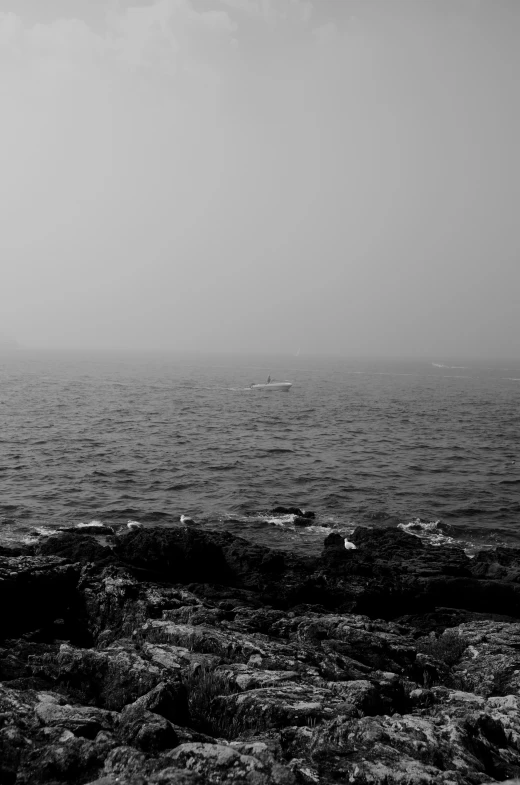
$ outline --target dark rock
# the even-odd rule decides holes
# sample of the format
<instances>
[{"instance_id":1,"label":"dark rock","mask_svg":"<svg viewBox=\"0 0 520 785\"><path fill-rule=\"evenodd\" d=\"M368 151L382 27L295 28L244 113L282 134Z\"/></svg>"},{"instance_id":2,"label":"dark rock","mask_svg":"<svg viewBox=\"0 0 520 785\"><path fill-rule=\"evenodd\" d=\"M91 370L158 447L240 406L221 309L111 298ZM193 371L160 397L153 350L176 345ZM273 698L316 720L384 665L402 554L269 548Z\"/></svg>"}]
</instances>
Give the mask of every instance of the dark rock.
<instances>
[{"instance_id":1,"label":"dark rock","mask_svg":"<svg viewBox=\"0 0 520 785\"><path fill-rule=\"evenodd\" d=\"M240 745L237 749L230 745L193 743L181 745L170 753L169 758L179 768L189 766L190 770L200 775L205 782L232 783L247 785L295 785L296 781L291 771L277 762L269 753L264 751L265 745Z\"/></svg>"},{"instance_id":2,"label":"dark rock","mask_svg":"<svg viewBox=\"0 0 520 785\"><path fill-rule=\"evenodd\" d=\"M395 559L402 560L408 557L409 553L417 553L428 547L418 538L394 528L372 528L357 527L349 538L361 552L366 551L371 555L380 559L391 560Z\"/></svg>"},{"instance_id":3,"label":"dark rock","mask_svg":"<svg viewBox=\"0 0 520 785\"><path fill-rule=\"evenodd\" d=\"M138 653L134 645L129 642L122 642L103 650L81 649L65 644L61 645L58 653L47 654L29 657L29 665L34 675L46 677L58 685L66 685L71 694L78 700L88 703L94 702L104 708L119 711L126 705L133 702L164 681L164 672L162 668L142 658Z\"/></svg>"},{"instance_id":4,"label":"dark rock","mask_svg":"<svg viewBox=\"0 0 520 785\"><path fill-rule=\"evenodd\" d=\"M399 623L407 625L414 630L414 635L418 636L423 635L427 635L432 632L441 634L445 629L457 626L464 623L474 621L491 621L513 623L518 620L514 617L501 614L487 613L480 613L459 608L449 608L437 607L431 612L413 615L409 614L396 619Z\"/></svg>"},{"instance_id":5,"label":"dark rock","mask_svg":"<svg viewBox=\"0 0 520 785\"><path fill-rule=\"evenodd\" d=\"M232 585L234 576L223 554L223 547L234 539L224 533L210 532L206 533L201 530L178 526L165 529L145 529L132 531L118 541L114 548L115 554L126 564L161 575L173 583L184 583L190 581L198 581L220 583Z\"/></svg>"},{"instance_id":6,"label":"dark rock","mask_svg":"<svg viewBox=\"0 0 520 785\"><path fill-rule=\"evenodd\" d=\"M122 776L130 777L133 775L144 775L150 771L150 767L147 764L147 758L144 753L128 745L116 746L112 751L108 754L104 764L104 773L119 780Z\"/></svg>"},{"instance_id":7,"label":"dark rock","mask_svg":"<svg viewBox=\"0 0 520 785\"><path fill-rule=\"evenodd\" d=\"M52 626L55 619L61 616L73 629L77 606L76 588L79 577L79 567L68 564L62 559L22 555L18 557L10 557L0 556L0 607L2 611L2 619L0 627L0 640L36 630L41 630Z\"/></svg>"},{"instance_id":8,"label":"dark rock","mask_svg":"<svg viewBox=\"0 0 520 785\"><path fill-rule=\"evenodd\" d=\"M520 691L520 623L506 623L486 620L464 623L454 629L467 646L462 656L453 669L453 679L462 689L485 697L496 696L518 695Z\"/></svg>"},{"instance_id":9,"label":"dark rock","mask_svg":"<svg viewBox=\"0 0 520 785\"><path fill-rule=\"evenodd\" d=\"M59 782L76 783L88 782L97 776L101 770L107 754L114 745L113 741L103 738L92 740L77 737L67 732L62 732L58 729L49 729L47 733L41 732L35 739L31 749L24 751L18 770L16 782L22 785L35 785L35 783L46 783L53 785Z\"/></svg>"},{"instance_id":10,"label":"dark rock","mask_svg":"<svg viewBox=\"0 0 520 785\"><path fill-rule=\"evenodd\" d=\"M313 524L313 519L308 517L300 516L295 516L293 520L293 524L296 526L300 527L304 527L309 526Z\"/></svg>"},{"instance_id":11,"label":"dark rock","mask_svg":"<svg viewBox=\"0 0 520 785\"><path fill-rule=\"evenodd\" d=\"M38 544L36 549L38 554L44 556L54 555L71 562L94 562L100 564L113 560L112 550L107 546L101 545L94 537L87 534L77 534L75 529L73 533L62 533L51 536L41 540Z\"/></svg>"},{"instance_id":12,"label":"dark rock","mask_svg":"<svg viewBox=\"0 0 520 785\"><path fill-rule=\"evenodd\" d=\"M324 553L334 550L338 550L342 551L345 550L344 543L345 538L336 532L333 532L327 536L324 541Z\"/></svg>"},{"instance_id":13,"label":"dark rock","mask_svg":"<svg viewBox=\"0 0 520 785\"><path fill-rule=\"evenodd\" d=\"M94 707L68 705L62 697L50 694L41 694L40 701L35 710L35 715L44 727L55 727L72 732L75 736L90 739L94 739L101 730L113 731L116 723L115 714L111 712Z\"/></svg>"},{"instance_id":14,"label":"dark rock","mask_svg":"<svg viewBox=\"0 0 520 785\"><path fill-rule=\"evenodd\" d=\"M59 527L56 531L64 533L69 533L81 536L106 535L114 535L115 531L113 527L100 523L98 524L90 524L86 526Z\"/></svg>"},{"instance_id":15,"label":"dark rock","mask_svg":"<svg viewBox=\"0 0 520 785\"><path fill-rule=\"evenodd\" d=\"M130 745L147 753L155 753L172 748L178 745L179 741L173 725L162 716L147 710L141 705L135 703L124 708L122 712L118 732L118 739L124 744Z\"/></svg>"},{"instance_id":16,"label":"dark rock","mask_svg":"<svg viewBox=\"0 0 520 785\"><path fill-rule=\"evenodd\" d=\"M0 557L4 557L13 558L21 556L29 556L34 555L34 545L27 545L21 544L19 545L14 545L10 546L0 545Z\"/></svg>"},{"instance_id":17,"label":"dark rock","mask_svg":"<svg viewBox=\"0 0 520 785\"><path fill-rule=\"evenodd\" d=\"M155 687L143 696L137 699L132 705L159 715L163 717L173 724L178 724L182 726L190 724L190 718L187 697L185 687L179 683L165 682L161 682Z\"/></svg>"},{"instance_id":18,"label":"dark rock","mask_svg":"<svg viewBox=\"0 0 520 785\"><path fill-rule=\"evenodd\" d=\"M504 728L511 726L511 717L505 706L490 706L457 699L457 694L449 693L438 714L433 709L433 717L417 715L364 717L360 719L340 717L313 730L289 728L282 734L286 755L296 759L295 770L313 774L316 782L351 781L366 783L408 782L412 783L437 782L476 783L518 775L520 756L512 737L504 735ZM449 701L453 694L456 700Z\"/></svg>"},{"instance_id":19,"label":"dark rock","mask_svg":"<svg viewBox=\"0 0 520 785\"><path fill-rule=\"evenodd\" d=\"M166 529L141 528L117 538L113 549L92 550L82 561L72 543L96 541L88 536L62 533L45 541L65 555L0 555L0 599L10 599L19 588L29 619L20 619L0 605L9 625L0 652L0 782L27 785L96 782L100 785L204 785L254 785L352 782L361 785L479 785L520 775L520 603L517 556L502 550L471 560L458 548L439 549L396 529L356 530L351 538L357 549L346 550L343 537L335 532L326 539L322 557L306 559L256 546L224 532L176 526ZM80 629L90 644L79 646L70 635Z\"/></svg>"},{"instance_id":20,"label":"dark rock","mask_svg":"<svg viewBox=\"0 0 520 785\"><path fill-rule=\"evenodd\" d=\"M460 548L435 548L417 538L395 529L369 529L357 528L350 537L357 550L342 549L340 534L330 534L326 541L322 561L328 584L328 596L324 604L339 607L347 612L355 611L384 618L395 618L408 614L432 613L437 606L454 606L472 612L505 614L518 618L520 614L520 585L513 582L483 579L473 574L472 562ZM344 600L341 606L338 601L342 593Z\"/></svg>"},{"instance_id":21,"label":"dark rock","mask_svg":"<svg viewBox=\"0 0 520 785\"><path fill-rule=\"evenodd\" d=\"M304 511L300 508L296 507L290 507L278 506L274 508L270 511L274 514L289 515L294 515L300 518L315 519L315 513L311 511Z\"/></svg>"}]
</instances>

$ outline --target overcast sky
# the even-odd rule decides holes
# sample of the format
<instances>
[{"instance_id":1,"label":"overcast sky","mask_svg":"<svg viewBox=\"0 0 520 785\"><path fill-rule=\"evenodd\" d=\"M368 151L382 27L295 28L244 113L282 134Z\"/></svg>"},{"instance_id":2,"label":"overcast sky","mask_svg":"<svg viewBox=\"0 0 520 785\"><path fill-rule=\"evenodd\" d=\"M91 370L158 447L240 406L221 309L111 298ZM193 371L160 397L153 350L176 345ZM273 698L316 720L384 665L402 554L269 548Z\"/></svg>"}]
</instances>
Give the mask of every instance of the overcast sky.
<instances>
[{"instance_id":1,"label":"overcast sky","mask_svg":"<svg viewBox=\"0 0 520 785\"><path fill-rule=\"evenodd\" d=\"M282 352L444 356L520 356L520 0L125 0L0 0L0 330L28 346Z\"/></svg>"}]
</instances>

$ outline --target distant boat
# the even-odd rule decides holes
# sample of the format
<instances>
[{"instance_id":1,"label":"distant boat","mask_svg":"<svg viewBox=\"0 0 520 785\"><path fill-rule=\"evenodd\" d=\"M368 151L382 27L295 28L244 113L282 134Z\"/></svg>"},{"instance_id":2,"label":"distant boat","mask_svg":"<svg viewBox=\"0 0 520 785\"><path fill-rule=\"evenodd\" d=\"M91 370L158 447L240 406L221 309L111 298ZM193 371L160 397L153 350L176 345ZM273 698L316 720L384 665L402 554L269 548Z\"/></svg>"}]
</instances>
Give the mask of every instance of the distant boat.
<instances>
[{"instance_id":1,"label":"distant boat","mask_svg":"<svg viewBox=\"0 0 520 785\"><path fill-rule=\"evenodd\" d=\"M254 384L250 384L250 389L254 389L272 391L283 391L288 392L293 384L287 381L282 382L273 382Z\"/></svg>"}]
</instances>

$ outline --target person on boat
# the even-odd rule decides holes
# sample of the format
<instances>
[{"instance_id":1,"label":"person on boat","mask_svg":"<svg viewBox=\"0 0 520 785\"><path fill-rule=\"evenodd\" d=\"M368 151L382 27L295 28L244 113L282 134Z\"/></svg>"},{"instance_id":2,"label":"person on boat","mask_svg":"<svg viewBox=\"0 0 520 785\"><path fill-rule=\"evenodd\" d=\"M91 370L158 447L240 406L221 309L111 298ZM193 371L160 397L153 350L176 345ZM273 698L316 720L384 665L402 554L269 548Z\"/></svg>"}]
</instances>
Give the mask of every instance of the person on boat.
<instances>
[{"instance_id":1,"label":"person on boat","mask_svg":"<svg viewBox=\"0 0 520 785\"><path fill-rule=\"evenodd\" d=\"M271 376L269 375L267 380L267 384L271 383Z\"/></svg>"}]
</instances>

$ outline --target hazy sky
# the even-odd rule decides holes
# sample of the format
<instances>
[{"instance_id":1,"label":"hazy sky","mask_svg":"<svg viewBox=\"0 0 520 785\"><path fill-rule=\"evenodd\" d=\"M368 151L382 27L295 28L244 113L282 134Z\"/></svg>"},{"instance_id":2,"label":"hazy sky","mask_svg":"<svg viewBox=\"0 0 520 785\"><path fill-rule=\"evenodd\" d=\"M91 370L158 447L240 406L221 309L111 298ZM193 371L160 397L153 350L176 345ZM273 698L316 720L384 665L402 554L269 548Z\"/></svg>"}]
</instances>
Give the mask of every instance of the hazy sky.
<instances>
[{"instance_id":1,"label":"hazy sky","mask_svg":"<svg viewBox=\"0 0 520 785\"><path fill-rule=\"evenodd\" d=\"M0 0L0 329L29 346L127 347L214 351L340 352L345 354L494 355L520 357L520 0L36 0Z\"/></svg>"}]
</instances>

